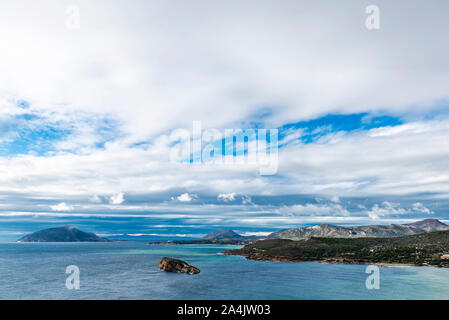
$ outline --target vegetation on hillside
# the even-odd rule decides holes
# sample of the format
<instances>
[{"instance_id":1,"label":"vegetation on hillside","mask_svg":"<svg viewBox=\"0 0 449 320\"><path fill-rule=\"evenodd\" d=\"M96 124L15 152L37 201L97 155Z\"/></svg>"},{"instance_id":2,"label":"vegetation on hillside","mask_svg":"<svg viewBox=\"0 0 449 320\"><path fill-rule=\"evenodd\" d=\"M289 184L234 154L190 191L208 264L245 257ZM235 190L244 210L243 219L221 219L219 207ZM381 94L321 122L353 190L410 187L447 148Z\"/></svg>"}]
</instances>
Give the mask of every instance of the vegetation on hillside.
<instances>
[{"instance_id":1,"label":"vegetation on hillside","mask_svg":"<svg viewBox=\"0 0 449 320\"><path fill-rule=\"evenodd\" d=\"M309 238L298 241L279 239L273 239L261 240L247 245L240 249L226 251L225 254L246 256L248 259L282 261L316 261L350 263L391 263L425 265L449 267L449 259L444 259L443 255L449 254L449 231L436 232L402 237L388 238Z\"/></svg>"}]
</instances>

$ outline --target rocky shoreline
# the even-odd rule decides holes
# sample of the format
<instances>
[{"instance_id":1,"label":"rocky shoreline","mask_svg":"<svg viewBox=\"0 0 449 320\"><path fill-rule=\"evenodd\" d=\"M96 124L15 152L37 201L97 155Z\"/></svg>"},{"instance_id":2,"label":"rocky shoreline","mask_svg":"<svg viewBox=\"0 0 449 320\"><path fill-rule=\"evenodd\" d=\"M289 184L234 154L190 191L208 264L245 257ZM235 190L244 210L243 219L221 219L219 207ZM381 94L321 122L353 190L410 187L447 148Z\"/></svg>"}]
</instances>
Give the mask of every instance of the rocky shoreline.
<instances>
[{"instance_id":1,"label":"rocky shoreline","mask_svg":"<svg viewBox=\"0 0 449 320\"><path fill-rule=\"evenodd\" d=\"M324 263L349 264L361 264L431 266L445 268L449 268L449 231L440 231L436 232L402 237L388 238L317 238L313 237L298 241L278 239L269 239L257 241L240 249L227 250L222 254L243 256L251 260L285 262L301 262L314 261Z\"/></svg>"},{"instance_id":2,"label":"rocky shoreline","mask_svg":"<svg viewBox=\"0 0 449 320\"><path fill-rule=\"evenodd\" d=\"M358 264L362 265L371 264L381 267L406 266L434 267L443 268L449 268L449 265L433 265L426 263L415 263L417 264L409 263L398 263L382 262L366 260L358 260L345 258L341 257L321 259L303 259L293 258L278 256L267 256L260 253L248 254L238 254L226 251L221 254L226 255L235 255L242 256L249 260L259 261L282 262L292 262L296 263L301 262L317 262L325 264Z\"/></svg>"}]
</instances>

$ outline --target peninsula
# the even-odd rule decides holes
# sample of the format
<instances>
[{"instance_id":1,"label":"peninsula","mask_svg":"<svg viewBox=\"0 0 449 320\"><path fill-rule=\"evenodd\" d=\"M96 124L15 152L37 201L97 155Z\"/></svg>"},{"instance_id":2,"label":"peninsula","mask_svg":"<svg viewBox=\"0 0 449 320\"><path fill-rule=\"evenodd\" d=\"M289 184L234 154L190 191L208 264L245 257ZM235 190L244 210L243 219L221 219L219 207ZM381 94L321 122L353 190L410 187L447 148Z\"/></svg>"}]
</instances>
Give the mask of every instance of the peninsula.
<instances>
[{"instance_id":1,"label":"peninsula","mask_svg":"<svg viewBox=\"0 0 449 320\"><path fill-rule=\"evenodd\" d=\"M428 265L428 266L449 267L449 231L440 231L402 237L382 238L332 238L312 237L297 241L284 239L267 239L254 242L239 249L225 251L224 254L231 255L240 255L252 260L283 261L299 262L310 261L317 261L331 263L366 264L409 264L421 266Z\"/></svg>"},{"instance_id":2,"label":"peninsula","mask_svg":"<svg viewBox=\"0 0 449 320\"><path fill-rule=\"evenodd\" d=\"M387 238L392 237L399 237L419 234L437 231L442 231L449 230L449 226L436 219L427 219L408 224L375 225L353 226L343 226L324 224L307 227L303 227L292 229L280 230L269 235L268 238L273 239L279 239L300 240L305 238L314 237L339 238L355 238L378 237L383 237Z\"/></svg>"}]
</instances>

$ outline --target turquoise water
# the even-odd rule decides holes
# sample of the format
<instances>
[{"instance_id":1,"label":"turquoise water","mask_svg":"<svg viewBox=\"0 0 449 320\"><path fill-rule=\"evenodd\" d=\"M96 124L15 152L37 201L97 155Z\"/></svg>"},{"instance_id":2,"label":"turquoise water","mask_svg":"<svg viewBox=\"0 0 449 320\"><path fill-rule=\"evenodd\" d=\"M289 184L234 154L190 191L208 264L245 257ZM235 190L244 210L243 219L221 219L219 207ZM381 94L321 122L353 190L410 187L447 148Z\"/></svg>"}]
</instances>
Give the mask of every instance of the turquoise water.
<instances>
[{"instance_id":1,"label":"turquoise water","mask_svg":"<svg viewBox=\"0 0 449 320\"><path fill-rule=\"evenodd\" d=\"M23 243L0 243L0 299L449 299L449 269L441 269L426 267L380 267L380 290L369 290L364 286L367 276L364 265L342 265L313 263L294 263L250 261L238 256L226 256L218 254L233 246L193 245L174 246L166 245L149 245L137 242L115 242L111 243L77 243L55 244ZM160 271L156 265L163 255L182 259L201 269L201 273L197 275L173 274ZM80 290L68 290L65 285L66 277L65 270L68 265L77 265L80 270Z\"/></svg>"}]
</instances>

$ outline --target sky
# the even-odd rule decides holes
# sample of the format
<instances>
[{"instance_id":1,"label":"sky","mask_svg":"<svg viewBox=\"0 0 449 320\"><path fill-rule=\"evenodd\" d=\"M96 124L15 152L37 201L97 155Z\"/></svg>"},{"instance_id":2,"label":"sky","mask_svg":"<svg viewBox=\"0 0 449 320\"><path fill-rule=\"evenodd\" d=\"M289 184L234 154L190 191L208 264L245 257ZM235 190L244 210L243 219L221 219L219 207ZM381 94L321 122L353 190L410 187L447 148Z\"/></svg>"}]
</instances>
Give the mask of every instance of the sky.
<instances>
[{"instance_id":1,"label":"sky","mask_svg":"<svg viewBox=\"0 0 449 320\"><path fill-rule=\"evenodd\" d=\"M443 0L417 1L352 0L340 1L233 1L142 1L103 0L39 1L19 0L0 3L0 241L13 240L26 233L57 225L72 224L84 230L110 236L183 238L198 237L218 228L230 228L245 234L265 234L279 229L323 223L345 224L372 224L405 223L432 217L449 222L449 44L447 40L449 3ZM200 122L203 129L223 133L226 129L279 130L275 174L261 175L260 165L248 163L220 164L173 161L176 133L182 130L193 133L195 122ZM380 29L368 29L366 7L376 5L379 9ZM225 134L214 142L224 145ZM245 156L236 152L234 158Z\"/></svg>"}]
</instances>

